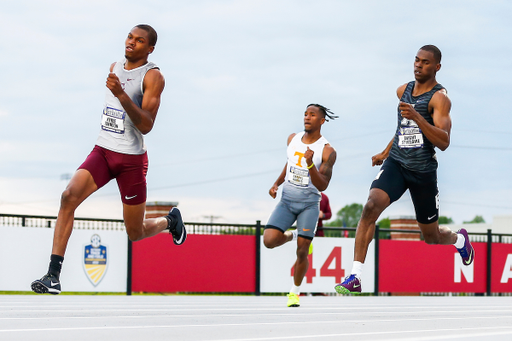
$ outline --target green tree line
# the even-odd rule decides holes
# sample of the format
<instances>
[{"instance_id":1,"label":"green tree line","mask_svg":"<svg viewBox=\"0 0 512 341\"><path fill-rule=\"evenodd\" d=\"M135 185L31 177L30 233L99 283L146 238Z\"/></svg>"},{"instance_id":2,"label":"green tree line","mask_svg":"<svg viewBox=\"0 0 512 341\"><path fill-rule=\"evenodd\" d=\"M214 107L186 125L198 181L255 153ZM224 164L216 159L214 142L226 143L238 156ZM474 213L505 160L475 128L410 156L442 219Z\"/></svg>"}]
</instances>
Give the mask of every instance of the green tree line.
<instances>
[{"instance_id":1,"label":"green tree line","mask_svg":"<svg viewBox=\"0 0 512 341\"><path fill-rule=\"evenodd\" d=\"M363 210L363 204L353 203L349 205L346 205L338 211L333 219L327 223L324 223L324 226L329 227L357 227ZM380 228L390 228L390 218L383 218L377 222ZM470 221L464 221L463 224L482 223L486 223L482 216L477 215ZM440 216L439 220L439 224L454 224L452 217ZM325 231L330 236L335 236L339 234L341 235L341 232L337 231ZM355 235L355 231L350 231L348 236L352 237Z\"/></svg>"}]
</instances>

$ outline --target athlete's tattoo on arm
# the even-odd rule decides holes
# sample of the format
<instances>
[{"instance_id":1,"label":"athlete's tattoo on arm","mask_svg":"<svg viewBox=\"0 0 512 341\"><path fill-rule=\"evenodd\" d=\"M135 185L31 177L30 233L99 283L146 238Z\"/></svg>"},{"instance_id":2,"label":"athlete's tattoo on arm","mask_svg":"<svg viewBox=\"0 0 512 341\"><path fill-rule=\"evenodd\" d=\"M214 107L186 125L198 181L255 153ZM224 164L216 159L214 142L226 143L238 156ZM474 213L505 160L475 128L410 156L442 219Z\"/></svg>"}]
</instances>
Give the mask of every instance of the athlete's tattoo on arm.
<instances>
[{"instance_id":1,"label":"athlete's tattoo on arm","mask_svg":"<svg viewBox=\"0 0 512 341\"><path fill-rule=\"evenodd\" d=\"M329 156L326 162L322 162L322 163L319 170L321 174L325 177L325 179L329 182L332 176L332 171L334 164L336 160L336 151L332 151L329 155Z\"/></svg>"}]
</instances>

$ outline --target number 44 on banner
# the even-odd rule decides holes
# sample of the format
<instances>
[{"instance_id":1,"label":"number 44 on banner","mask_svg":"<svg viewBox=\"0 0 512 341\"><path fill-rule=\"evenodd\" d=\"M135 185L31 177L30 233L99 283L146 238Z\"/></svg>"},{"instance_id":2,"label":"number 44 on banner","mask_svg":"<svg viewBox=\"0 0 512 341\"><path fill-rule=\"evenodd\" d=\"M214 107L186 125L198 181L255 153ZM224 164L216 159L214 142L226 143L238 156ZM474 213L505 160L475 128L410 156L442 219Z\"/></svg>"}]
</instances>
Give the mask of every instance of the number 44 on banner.
<instances>
[{"instance_id":1,"label":"number 44 on banner","mask_svg":"<svg viewBox=\"0 0 512 341\"><path fill-rule=\"evenodd\" d=\"M345 276L345 271L342 267L342 248L339 246L335 246L325 261L320 269L320 277L335 277L335 283L340 283ZM313 283L313 278L316 277L317 271L313 265L313 254L308 255L309 265L307 272L305 276L306 280L306 283ZM295 264L291 267L291 277L294 273ZM331 267L332 263L334 263L334 268Z\"/></svg>"}]
</instances>

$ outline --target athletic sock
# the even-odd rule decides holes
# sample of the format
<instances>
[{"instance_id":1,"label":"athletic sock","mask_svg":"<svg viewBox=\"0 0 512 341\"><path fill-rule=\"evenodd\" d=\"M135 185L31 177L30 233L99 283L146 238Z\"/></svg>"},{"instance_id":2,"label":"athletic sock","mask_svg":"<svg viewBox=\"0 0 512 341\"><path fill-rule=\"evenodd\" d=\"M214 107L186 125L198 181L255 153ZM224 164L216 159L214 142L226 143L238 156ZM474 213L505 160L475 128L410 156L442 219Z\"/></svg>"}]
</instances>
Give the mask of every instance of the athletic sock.
<instances>
[{"instance_id":1,"label":"athletic sock","mask_svg":"<svg viewBox=\"0 0 512 341\"><path fill-rule=\"evenodd\" d=\"M356 275L356 277L361 278L361 277L363 270L363 266L364 264L358 261L354 261L353 264L351 275L352 274Z\"/></svg>"},{"instance_id":2,"label":"athletic sock","mask_svg":"<svg viewBox=\"0 0 512 341\"><path fill-rule=\"evenodd\" d=\"M48 272L53 275L58 279L59 279L62 265L64 258L64 257L54 254L52 254L50 258L50 263Z\"/></svg>"},{"instance_id":3,"label":"athletic sock","mask_svg":"<svg viewBox=\"0 0 512 341\"><path fill-rule=\"evenodd\" d=\"M463 234L457 233L457 240L453 245L458 249L459 249L463 248L465 243L465 238Z\"/></svg>"},{"instance_id":4,"label":"athletic sock","mask_svg":"<svg viewBox=\"0 0 512 341\"><path fill-rule=\"evenodd\" d=\"M298 232L297 230L293 230L291 231L292 235L292 241L293 241L297 240L298 236Z\"/></svg>"},{"instance_id":5,"label":"athletic sock","mask_svg":"<svg viewBox=\"0 0 512 341\"><path fill-rule=\"evenodd\" d=\"M172 224L172 220L170 216L165 216L165 217L167 221L167 229L169 229L169 231Z\"/></svg>"},{"instance_id":6,"label":"athletic sock","mask_svg":"<svg viewBox=\"0 0 512 341\"><path fill-rule=\"evenodd\" d=\"M299 295L300 293L300 286L295 286L297 285L293 284L291 289L290 292L291 293L295 293L293 294Z\"/></svg>"}]
</instances>

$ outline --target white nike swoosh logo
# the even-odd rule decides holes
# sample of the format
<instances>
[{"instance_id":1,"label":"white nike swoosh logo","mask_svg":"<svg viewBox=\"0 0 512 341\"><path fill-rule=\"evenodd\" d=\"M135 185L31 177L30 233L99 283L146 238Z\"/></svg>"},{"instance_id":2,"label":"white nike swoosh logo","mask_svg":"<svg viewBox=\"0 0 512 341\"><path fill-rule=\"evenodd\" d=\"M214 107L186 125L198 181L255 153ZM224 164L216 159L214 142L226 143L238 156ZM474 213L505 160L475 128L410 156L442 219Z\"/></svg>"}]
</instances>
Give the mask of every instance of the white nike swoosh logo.
<instances>
[{"instance_id":1,"label":"white nike swoosh logo","mask_svg":"<svg viewBox=\"0 0 512 341\"><path fill-rule=\"evenodd\" d=\"M179 244L182 242L182 241L185 235L185 234L183 231L181 237L179 240L177 240L178 245ZM186 227L183 226L182 228L184 229Z\"/></svg>"},{"instance_id":2,"label":"white nike swoosh logo","mask_svg":"<svg viewBox=\"0 0 512 341\"><path fill-rule=\"evenodd\" d=\"M428 220L430 220L436 217L436 215L435 215L431 217L428 217Z\"/></svg>"},{"instance_id":3,"label":"white nike swoosh logo","mask_svg":"<svg viewBox=\"0 0 512 341\"><path fill-rule=\"evenodd\" d=\"M52 287L58 285L59 284L57 281L55 284L52 280L50 283Z\"/></svg>"},{"instance_id":4,"label":"white nike swoosh logo","mask_svg":"<svg viewBox=\"0 0 512 341\"><path fill-rule=\"evenodd\" d=\"M356 288L360 286L360 284L358 285L354 285L354 288Z\"/></svg>"},{"instance_id":5,"label":"white nike swoosh logo","mask_svg":"<svg viewBox=\"0 0 512 341\"><path fill-rule=\"evenodd\" d=\"M126 196L125 195L125 199L128 200L132 199L138 196L136 195L130 197Z\"/></svg>"}]
</instances>

